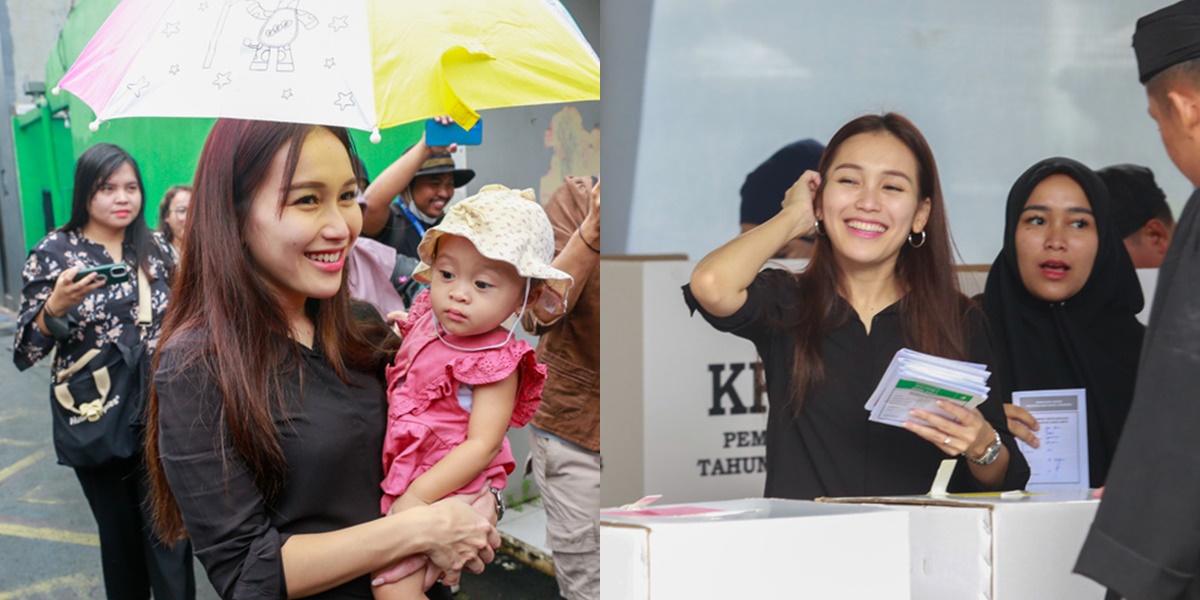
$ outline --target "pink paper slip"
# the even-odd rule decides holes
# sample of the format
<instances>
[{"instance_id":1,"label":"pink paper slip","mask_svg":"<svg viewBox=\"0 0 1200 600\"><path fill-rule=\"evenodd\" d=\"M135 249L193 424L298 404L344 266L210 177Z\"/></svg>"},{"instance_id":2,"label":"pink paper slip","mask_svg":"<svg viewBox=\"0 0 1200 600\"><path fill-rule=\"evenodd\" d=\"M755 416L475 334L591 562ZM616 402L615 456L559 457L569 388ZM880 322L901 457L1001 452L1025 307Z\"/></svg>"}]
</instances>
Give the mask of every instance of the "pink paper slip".
<instances>
[{"instance_id":1,"label":"pink paper slip","mask_svg":"<svg viewBox=\"0 0 1200 600\"><path fill-rule=\"evenodd\" d=\"M609 510L601 511L601 514L607 516L630 517L678 517L702 515L714 513L725 512L719 509L707 508L695 506L673 506L675 507L651 508L635 510Z\"/></svg>"}]
</instances>

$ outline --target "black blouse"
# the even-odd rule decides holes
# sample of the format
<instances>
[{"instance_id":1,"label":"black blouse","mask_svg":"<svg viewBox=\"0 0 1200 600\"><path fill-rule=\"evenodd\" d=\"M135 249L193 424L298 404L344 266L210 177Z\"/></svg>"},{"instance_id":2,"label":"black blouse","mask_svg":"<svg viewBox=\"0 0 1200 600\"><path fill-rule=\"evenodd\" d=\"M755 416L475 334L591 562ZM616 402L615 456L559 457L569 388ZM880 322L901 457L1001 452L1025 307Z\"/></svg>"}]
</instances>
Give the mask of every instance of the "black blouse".
<instances>
[{"instance_id":1,"label":"black blouse","mask_svg":"<svg viewBox=\"0 0 1200 600\"><path fill-rule=\"evenodd\" d=\"M797 340L792 331L768 325L794 317L799 309L796 279L774 268L760 273L748 289L746 302L735 314L718 318L704 311L685 285L685 300L693 311L698 310L713 327L753 341L762 360L770 401L766 434L766 477L764 496L797 499L875 495L907 495L927 493L945 453L906 429L869 421L864 406L896 352L905 346L901 320L903 300L873 316L870 335L855 314L824 338L821 348L825 378L804 400L799 419L790 401L790 380ZM1029 477L1029 468L1008 431L1001 403L992 397L978 408L999 433L1011 456L1002 489L1021 489ZM990 351L985 322L975 311L969 321L969 361L990 364ZM952 492L982 491L964 460L959 460L948 490ZM853 311L849 304L839 298L839 310Z\"/></svg>"},{"instance_id":2,"label":"black blouse","mask_svg":"<svg viewBox=\"0 0 1200 600\"><path fill-rule=\"evenodd\" d=\"M291 534L328 532L379 518L383 472L381 458L387 408L382 380L378 374L350 371L350 386L337 377L320 349L299 348L302 359L298 370L283 377L288 416L276 419L289 476L276 502L267 503L253 482L223 425L222 399L213 376L203 369L183 368L179 363L185 339L174 338L162 350L154 381L159 397L160 452L163 466L196 553L218 593L225 598L285 598L286 592L280 549ZM317 598L372 598L368 575L312 597Z\"/></svg>"},{"instance_id":3,"label":"black blouse","mask_svg":"<svg viewBox=\"0 0 1200 600\"><path fill-rule=\"evenodd\" d=\"M82 301L67 312L71 334L65 339L57 341L37 326L36 318L53 291L59 274L73 266L93 267L114 263L104 246L90 240L76 230L56 230L47 235L30 251L22 273L24 283L21 306L14 343L13 360L18 369L25 370L57 348L51 370L54 376L93 348L101 349L117 340L128 346L137 346L143 334L137 324L138 279L135 273L124 283L102 286L86 295ZM152 232L153 241L169 264L153 256L142 262L147 268L151 288L152 322L144 333L148 351L154 353L169 295L168 272L173 267L175 252L159 232ZM123 249L127 256L133 252L129 245Z\"/></svg>"}]
</instances>

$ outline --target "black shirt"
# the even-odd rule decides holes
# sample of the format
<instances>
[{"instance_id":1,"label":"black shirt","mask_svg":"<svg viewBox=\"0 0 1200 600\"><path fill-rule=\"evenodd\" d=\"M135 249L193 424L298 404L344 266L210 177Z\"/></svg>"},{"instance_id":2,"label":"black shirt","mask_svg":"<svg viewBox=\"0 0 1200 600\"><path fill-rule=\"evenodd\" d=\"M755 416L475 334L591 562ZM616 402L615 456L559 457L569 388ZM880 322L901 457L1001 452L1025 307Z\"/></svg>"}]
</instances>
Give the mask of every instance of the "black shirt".
<instances>
[{"instance_id":1,"label":"black shirt","mask_svg":"<svg viewBox=\"0 0 1200 600\"><path fill-rule=\"evenodd\" d=\"M795 415L790 390L796 339L792 331L768 324L792 319L799 311L799 290L795 279L774 268L759 274L748 289L746 303L733 315L717 318L701 308L685 285L685 301L716 328L753 341L762 360L769 402L766 438L766 480L764 496L797 499L874 495L907 495L928 493L940 462L949 457L938 448L906 429L869 421L865 405L896 352L906 346L902 330L902 300L873 316L870 335L847 302L839 297L836 311L850 311L849 317L822 340L821 353L824 364L824 380L805 398L799 419ZM1011 455L1003 489L1022 489L1029 476L1028 466L1008 432L1001 403L991 398L978 408L1000 434ZM989 364L990 353L985 324L975 310L969 324L969 361ZM948 489L953 492L981 491L982 487L970 474L965 460L960 460Z\"/></svg>"},{"instance_id":2,"label":"black shirt","mask_svg":"<svg viewBox=\"0 0 1200 600\"><path fill-rule=\"evenodd\" d=\"M339 379L320 349L299 348L302 359L298 371L283 376L288 417L276 419L289 476L277 502L267 503L251 479L222 424L224 417L216 381L204 369L182 369L179 361L185 339L174 338L163 348L154 380L159 397L160 452L164 469L181 511L196 554L222 598L280 598L287 597L280 550L290 534L328 532L379 518L383 471L381 459L387 407L382 381L378 374L350 371L351 386ZM365 575L313 598L371 598L369 577ZM229 456L228 465L223 464L222 455Z\"/></svg>"},{"instance_id":3,"label":"black shirt","mask_svg":"<svg viewBox=\"0 0 1200 600\"><path fill-rule=\"evenodd\" d=\"M423 236L404 212L400 204L393 201L389 206L389 214L382 230L376 236L369 236L396 249L397 253L406 256L419 259L417 250ZM421 223L421 227L426 231L440 222L440 218L433 224Z\"/></svg>"}]
</instances>

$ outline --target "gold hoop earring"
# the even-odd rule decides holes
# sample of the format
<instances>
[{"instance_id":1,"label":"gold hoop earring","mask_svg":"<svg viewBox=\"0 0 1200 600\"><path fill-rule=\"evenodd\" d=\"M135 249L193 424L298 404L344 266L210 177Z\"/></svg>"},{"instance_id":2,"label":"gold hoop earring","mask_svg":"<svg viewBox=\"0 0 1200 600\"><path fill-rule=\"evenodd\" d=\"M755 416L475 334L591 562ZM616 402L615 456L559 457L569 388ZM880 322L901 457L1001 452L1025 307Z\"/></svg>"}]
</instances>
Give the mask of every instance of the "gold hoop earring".
<instances>
[{"instance_id":1,"label":"gold hoop earring","mask_svg":"<svg viewBox=\"0 0 1200 600\"><path fill-rule=\"evenodd\" d=\"M911 247L916 248L920 248L925 244L927 236L925 231L923 229L920 233L920 242L914 242L914 235L912 232L908 237L908 242Z\"/></svg>"}]
</instances>

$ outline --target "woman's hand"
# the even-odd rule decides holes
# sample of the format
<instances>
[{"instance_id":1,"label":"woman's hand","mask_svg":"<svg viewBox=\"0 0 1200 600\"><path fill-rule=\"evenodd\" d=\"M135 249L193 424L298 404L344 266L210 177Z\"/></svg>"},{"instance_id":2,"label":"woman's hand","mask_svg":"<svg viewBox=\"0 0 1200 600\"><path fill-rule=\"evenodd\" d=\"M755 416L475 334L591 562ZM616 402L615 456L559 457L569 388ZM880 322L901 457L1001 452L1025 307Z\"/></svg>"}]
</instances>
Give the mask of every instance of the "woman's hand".
<instances>
[{"instance_id":1,"label":"woman's hand","mask_svg":"<svg viewBox=\"0 0 1200 600\"><path fill-rule=\"evenodd\" d=\"M1009 429L1014 436L1035 448L1040 447L1040 439L1032 432L1040 430L1040 426L1036 418L1024 408L1016 405L1007 403L1003 405Z\"/></svg>"},{"instance_id":2,"label":"woman's hand","mask_svg":"<svg viewBox=\"0 0 1200 600\"><path fill-rule=\"evenodd\" d=\"M781 205L781 213L789 213L794 223L793 238L811 234L815 227L816 219L814 207L814 199L821 180L820 174L812 170L804 172L801 176L787 191Z\"/></svg>"},{"instance_id":3,"label":"woman's hand","mask_svg":"<svg viewBox=\"0 0 1200 600\"><path fill-rule=\"evenodd\" d=\"M104 280L95 273L90 273L78 282L73 280L82 266L78 265L64 271L57 277L54 289L44 306L51 316L60 317L66 314L68 310L78 305L85 298L87 294L104 285Z\"/></svg>"},{"instance_id":4,"label":"woman's hand","mask_svg":"<svg viewBox=\"0 0 1200 600\"><path fill-rule=\"evenodd\" d=\"M438 512L439 526L434 529L438 532L433 546L426 554L430 560L429 571L438 570L443 572L442 581L449 586L457 584L464 568L474 573L482 573L485 564L494 560L494 550L500 546L501 540L497 530L465 500L471 496L454 496L430 505L430 509ZM490 493L485 488L482 493L490 497Z\"/></svg>"},{"instance_id":5,"label":"woman's hand","mask_svg":"<svg viewBox=\"0 0 1200 600\"><path fill-rule=\"evenodd\" d=\"M950 456L964 454L969 457L978 458L984 454L995 438L994 430L977 409L965 409L950 402L938 401L938 407L955 418L957 422L934 413L919 409L910 410L911 416L929 423L928 426L912 421L905 421L904 427L933 444Z\"/></svg>"},{"instance_id":6,"label":"woman's hand","mask_svg":"<svg viewBox=\"0 0 1200 600\"><path fill-rule=\"evenodd\" d=\"M588 204L588 211L579 228L580 235L590 248L600 248L601 195L600 192L600 183L597 181L590 191L590 198Z\"/></svg>"}]
</instances>

